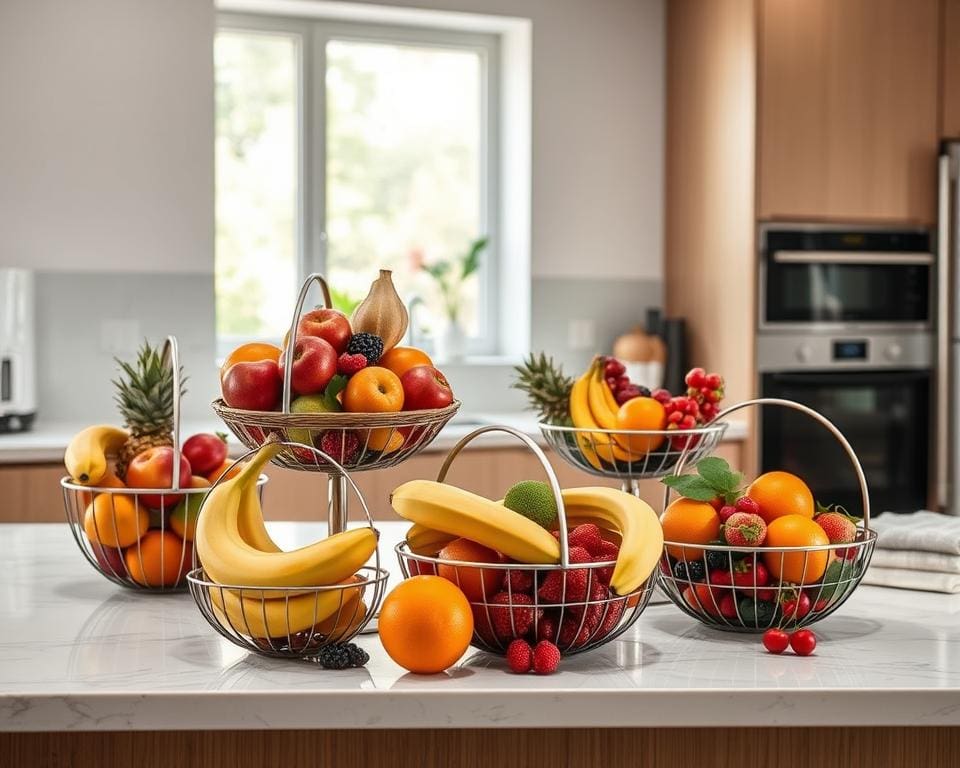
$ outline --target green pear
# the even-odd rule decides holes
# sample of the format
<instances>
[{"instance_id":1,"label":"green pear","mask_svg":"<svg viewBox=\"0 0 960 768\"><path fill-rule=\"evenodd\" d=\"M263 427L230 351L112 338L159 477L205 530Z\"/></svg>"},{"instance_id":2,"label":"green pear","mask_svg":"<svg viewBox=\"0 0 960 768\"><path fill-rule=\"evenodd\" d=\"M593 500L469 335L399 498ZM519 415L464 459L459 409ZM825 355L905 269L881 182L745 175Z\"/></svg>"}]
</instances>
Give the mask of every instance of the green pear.
<instances>
[{"instance_id":1,"label":"green pear","mask_svg":"<svg viewBox=\"0 0 960 768\"><path fill-rule=\"evenodd\" d=\"M298 396L291 404L291 413L316 413L339 412L343 410L335 396L331 397L326 393ZM320 435L321 431L295 427L287 429L286 434L288 440L310 446L314 445L314 439Z\"/></svg>"}]
</instances>

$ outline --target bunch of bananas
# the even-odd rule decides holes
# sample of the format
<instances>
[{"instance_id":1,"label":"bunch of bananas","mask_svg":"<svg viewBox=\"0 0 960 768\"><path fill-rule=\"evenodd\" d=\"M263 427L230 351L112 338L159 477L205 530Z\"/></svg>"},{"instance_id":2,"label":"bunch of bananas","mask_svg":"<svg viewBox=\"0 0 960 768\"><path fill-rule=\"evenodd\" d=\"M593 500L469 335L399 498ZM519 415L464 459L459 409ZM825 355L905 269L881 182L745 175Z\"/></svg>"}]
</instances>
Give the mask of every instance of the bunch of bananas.
<instances>
[{"instance_id":1,"label":"bunch of bananas","mask_svg":"<svg viewBox=\"0 0 960 768\"><path fill-rule=\"evenodd\" d=\"M224 587L210 588L210 596L218 619L244 634L256 637L280 637L317 627L318 632L345 637L365 616L367 611L362 599L363 588L346 586L363 581L355 575L373 554L377 545L377 533L370 527L351 529L290 552L282 551L270 537L266 529L257 491L257 479L261 470L283 447L276 444L267 444L248 462L237 476L220 484L206 496L200 510L195 539L198 556L209 579ZM291 587L280 590L237 589L241 585L260 587Z\"/></svg>"},{"instance_id":2,"label":"bunch of bananas","mask_svg":"<svg viewBox=\"0 0 960 768\"><path fill-rule=\"evenodd\" d=\"M557 564L560 559L559 542L551 533L522 515L496 502L444 483L416 479L394 489L390 502L399 516L414 523L405 538L410 549L419 554L434 554L452 538L463 537L495 550L520 563L537 564ZM621 538L620 550L610 583L611 590L618 595L627 595L637 590L650 576L662 553L663 535L657 515L646 502L622 491L604 487L587 487L563 490L563 499L569 526L591 521L602 528L613 531Z\"/></svg>"},{"instance_id":3,"label":"bunch of bananas","mask_svg":"<svg viewBox=\"0 0 960 768\"><path fill-rule=\"evenodd\" d=\"M108 472L108 455L115 455L130 437L126 430L108 425L97 425L83 429L73 437L67 447L64 458L64 462L69 475L74 482L89 486L97 486Z\"/></svg>"}]
</instances>

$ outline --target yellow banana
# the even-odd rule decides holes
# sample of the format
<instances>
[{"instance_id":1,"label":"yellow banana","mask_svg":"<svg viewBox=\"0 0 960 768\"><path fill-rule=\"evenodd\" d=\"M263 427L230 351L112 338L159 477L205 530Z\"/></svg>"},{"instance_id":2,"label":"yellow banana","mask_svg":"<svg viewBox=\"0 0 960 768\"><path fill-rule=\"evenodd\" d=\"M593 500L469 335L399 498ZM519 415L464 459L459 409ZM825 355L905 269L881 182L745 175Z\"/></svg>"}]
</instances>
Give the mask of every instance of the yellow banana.
<instances>
[{"instance_id":1,"label":"yellow banana","mask_svg":"<svg viewBox=\"0 0 960 768\"><path fill-rule=\"evenodd\" d=\"M646 502L628 493L607 487L568 488L562 492L565 508L570 521L594 520L600 524L613 526L621 532L622 538L619 555L610 582L610 588L614 593L622 596L631 593L641 586L654 570L663 551L663 533L657 515Z\"/></svg>"},{"instance_id":2,"label":"yellow banana","mask_svg":"<svg viewBox=\"0 0 960 768\"><path fill-rule=\"evenodd\" d=\"M353 614L356 604L346 613L348 605L359 596L361 588L312 592L291 596L280 595L280 599L262 600L255 595L249 598L245 590L242 598L230 590L212 586L209 590L211 599L221 621L240 633L251 636L277 638L309 629L331 618L338 624L342 616L344 621Z\"/></svg>"},{"instance_id":3,"label":"yellow banana","mask_svg":"<svg viewBox=\"0 0 960 768\"><path fill-rule=\"evenodd\" d=\"M406 533L405 540L410 550L416 554L434 556L448 543L454 540L457 536L441 531L435 530L419 524L413 523Z\"/></svg>"},{"instance_id":4,"label":"yellow banana","mask_svg":"<svg viewBox=\"0 0 960 768\"><path fill-rule=\"evenodd\" d=\"M256 477L252 482L244 485L241 492L241 497L237 517L237 527L240 537L253 548L262 552L273 553L282 552L281 548L274 542L267 532L261 506Z\"/></svg>"},{"instance_id":5,"label":"yellow banana","mask_svg":"<svg viewBox=\"0 0 960 768\"><path fill-rule=\"evenodd\" d=\"M210 578L221 584L292 587L314 586L335 584L352 575L366 562L376 549L377 537L373 530L366 527L348 530L302 548L288 552L273 552L261 551L250 544L241 536L238 517L245 490L248 486L254 488L261 468L280 451L279 446L268 444L262 448L237 476L214 488L205 498L200 510L195 539L198 556Z\"/></svg>"},{"instance_id":6,"label":"yellow banana","mask_svg":"<svg viewBox=\"0 0 960 768\"><path fill-rule=\"evenodd\" d=\"M413 480L398 486L391 495L391 503L395 511L403 518L426 527L460 537L465 537L498 551L522 563L555 563L559 561L559 543L549 532L529 519L490 500L448 484L424 480Z\"/></svg>"},{"instance_id":7,"label":"yellow banana","mask_svg":"<svg viewBox=\"0 0 960 768\"><path fill-rule=\"evenodd\" d=\"M576 427L584 429L616 429L615 414L612 428L599 423L593 410L591 400L596 399L599 403L598 408L605 407L601 394L590 394L595 387L592 380L598 364L594 362L586 373L576 381L571 392L570 401L571 417ZM581 450L590 461L584 446L597 457L611 464L615 464L617 460L627 462L636 460L635 456L624 450L612 439L610 434L599 432L577 435ZM608 410L607 423L610 423ZM601 377L601 383L606 387Z\"/></svg>"},{"instance_id":8,"label":"yellow banana","mask_svg":"<svg viewBox=\"0 0 960 768\"><path fill-rule=\"evenodd\" d=\"M613 435L603 435L609 445L611 453L620 461L631 462L641 458L642 454L637 454L630 452L625 437L618 435L616 431L620 429L617 417L617 413L619 409L614 396L606 382L603 375L603 366L601 362L595 361L591 369L592 373L589 380L588 389L588 397L591 412L601 428L615 431Z\"/></svg>"},{"instance_id":9,"label":"yellow banana","mask_svg":"<svg viewBox=\"0 0 960 768\"><path fill-rule=\"evenodd\" d=\"M76 482L84 485L95 486L102 480L108 469L107 462L107 454L114 454L121 448L130 435L126 430L108 425L98 425L89 427L76 434L66 448L64 462L69 475Z\"/></svg>"}]
</instances>

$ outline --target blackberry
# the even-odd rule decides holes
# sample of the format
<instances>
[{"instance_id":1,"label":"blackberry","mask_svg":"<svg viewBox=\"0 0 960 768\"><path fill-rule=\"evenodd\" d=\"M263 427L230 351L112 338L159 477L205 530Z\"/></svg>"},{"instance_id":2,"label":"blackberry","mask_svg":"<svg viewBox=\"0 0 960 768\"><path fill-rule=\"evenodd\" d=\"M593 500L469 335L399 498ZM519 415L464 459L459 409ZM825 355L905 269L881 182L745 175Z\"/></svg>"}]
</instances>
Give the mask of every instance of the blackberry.
<instances>
[{"instance_id":1,"label":"blackberry","mask_svg":"<svg viewBox=\"0 0 960 768\"><path fill-rule=\"evenodd\" d=\"M708 550L706 554L706 558L709 568L714 569L725 569L729 568L730 562L729 553L724 551Z\"/></svg>"},{"instance_id":2,"label":"blackberry","mask_svg":"<svg viewBox=\"0 0 960 768\"><path fill-rule=\"evenodd\" d=\"M355 667L363 667L369 660L369 655L365 650L352 643L347 643L345 646L350 656L352 665Z\"/></svg>"},{"instance_id":3,"label":"blackberry","mask_svg":"<svg viewBox=\"0 0 960 768\"><path fill-rule=\"evenodd\" d=\"M353 335L346 349L347 354L362 354L366 358L368 366L374 366L379 360L383 353L383 342L381 338L373 334L362 332Z\"/></svg>"},{"instance_id":4,"label":"blackberry","mask_svg":"<svg viewBox=\"0 0 960 768\"><path fill-rule=\"evenodd\" d=\"M362 649L352 643L339 643L326 646L319 651L316 658L318 663L325 669L339 670L363 666L369 659L369 655Z\"/></svg>"},{"instance_id":5,"label":"blackberry","mask_svg":"<svg viewBox=\"0 0 960 768\"><path fill-rule=\"evenodd\" d=\"M638 384L638 388L640 392L640 396L645 397L651 397L651 390L644 386Z\"/></svg>"},{"instance_id":6,"label":"blackberry","mask_svg":"<svg viewBox=\"0 0 960 768\"><path fill-rule=\"evenodd\" d=\"M682 581L703 581L706 575L703 562L698 560L682 561L675 562L673 569L673 574L676 579Z\"/></svg>"}]
</instances>

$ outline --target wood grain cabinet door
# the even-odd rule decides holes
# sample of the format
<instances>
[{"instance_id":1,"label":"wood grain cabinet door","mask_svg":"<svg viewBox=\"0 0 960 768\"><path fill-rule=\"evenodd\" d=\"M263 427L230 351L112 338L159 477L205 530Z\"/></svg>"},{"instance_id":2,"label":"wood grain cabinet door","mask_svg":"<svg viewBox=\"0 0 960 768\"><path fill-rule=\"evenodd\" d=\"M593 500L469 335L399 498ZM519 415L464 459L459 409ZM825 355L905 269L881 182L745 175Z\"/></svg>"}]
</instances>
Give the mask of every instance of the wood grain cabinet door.
<instances>
[{"instance_id":1,"label":"wood grain cabinet door","mask_svg":"<svg viewBox=\"0 0 960 768\"><path fill-rule=\"evenodd\" d=\"M944 6L941 41L942 51L941 104L941 136L947 138L960 139L960 0L943 0Z\"/></svg>"},{"instance_id":2,"label":"wood grain cabinet door","mask_svg":"<svg viewBox=\"0 0 960 768\"><path fill-rule=\"evenodd\" d=\"M758 216L762 219L796 219L933 223L935 215L936 161L938 134L939 0L759 0L758 135Z\"/></svg>"}]
</instances>

